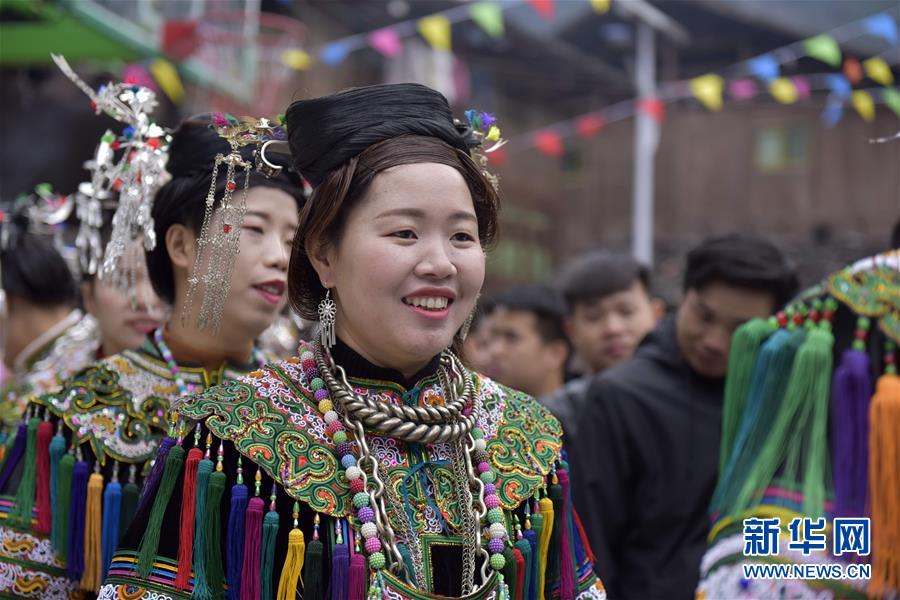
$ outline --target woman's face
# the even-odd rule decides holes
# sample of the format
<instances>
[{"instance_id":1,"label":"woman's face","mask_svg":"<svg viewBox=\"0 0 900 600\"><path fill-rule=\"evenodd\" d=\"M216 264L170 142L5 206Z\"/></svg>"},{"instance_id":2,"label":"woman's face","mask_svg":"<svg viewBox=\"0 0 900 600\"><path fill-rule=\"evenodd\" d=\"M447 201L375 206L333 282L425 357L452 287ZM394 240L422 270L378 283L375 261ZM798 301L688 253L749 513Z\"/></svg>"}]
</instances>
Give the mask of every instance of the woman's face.
<instances>
[{"instance_id":1,"label":"woman's face","mask_svg":"<svg viewBox=\"0 0 900 600\"><path fill-rule=\"evenodd\" d=\"M349 214L340 241L315 255L314 262L322 284L330 290L337 305L336 328L339 337L371 362L411 375L451 343L455 334L473 309L485 273L485 256L480 244L477 220L470 192L461 174L450 166L432 162L393 167L376 176L359 204Z\"/></svg>"},{"instance_id":2,"label":"woman's face","mask_svg":"<svg viewBox=\"0 0 900 600\"><path fill-rule=\"evenodd\" d=\"M229 295L224 307L222 319L222 331L253 339L271 324L286 304L286 274L291 245L298 224L297 205L294 199L282 190L266 187L253 187L248 191L238 253L235 258Z\"/></svg>"}]
</instances>

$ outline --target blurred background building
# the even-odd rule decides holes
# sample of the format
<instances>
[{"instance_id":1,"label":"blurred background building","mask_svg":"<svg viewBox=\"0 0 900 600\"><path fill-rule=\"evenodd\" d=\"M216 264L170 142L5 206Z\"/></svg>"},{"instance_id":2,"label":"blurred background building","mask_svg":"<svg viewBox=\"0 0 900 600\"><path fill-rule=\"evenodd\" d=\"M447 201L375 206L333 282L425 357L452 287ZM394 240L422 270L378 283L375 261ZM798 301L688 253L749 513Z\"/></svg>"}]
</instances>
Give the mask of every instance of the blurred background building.
<instances>
[{"instance_id":1,"label":"blurred background building","mask_svg":"<svg viewBox=\"0 0 900 600\"><path fill-rule=\"evenodd\" d=\"M157 121L173 128L180 118L209 109L274 117L293 100L377 82L418 81L443 91L459 114L470 107L496 114L508 144L489 158L505 192L501 240L490 260L488 288L547 278L567 258L593 247L627 250L653 260L664 295L676 299L683 251L707 235L737 230L769 235L797 261L807 283L857 257L885 248L900 211L900 142L873 144L869 139L892 136L900 129L899 3L887 0L245 0L0 0L0 194L5 200L47 181L63 194L72 191L85 176L81 167L110 121L94 116L82 93L54 69L49 53L61 53L94 86L125 77L161 90Z\"/></svg>"}]
</instances>

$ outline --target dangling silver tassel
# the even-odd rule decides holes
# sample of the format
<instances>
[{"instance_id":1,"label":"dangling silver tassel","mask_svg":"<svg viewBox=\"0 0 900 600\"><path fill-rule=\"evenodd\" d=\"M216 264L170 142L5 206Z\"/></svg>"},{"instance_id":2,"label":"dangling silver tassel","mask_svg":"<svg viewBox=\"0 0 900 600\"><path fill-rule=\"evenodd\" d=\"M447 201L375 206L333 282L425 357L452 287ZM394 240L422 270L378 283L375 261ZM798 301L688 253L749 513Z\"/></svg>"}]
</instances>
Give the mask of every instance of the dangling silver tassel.
<instances>
[{"instance_id":1,"label":"dangling silver tassel","mask_svg":"<svg viewBox=\"0 0 900 600\"><path fill-rule=\"evenodd\" d=\"M329 349L335 345L336 341L335 327L336 319L336 305L330 296L330 290L326 290L326 296L319 304L318 309L318 313L320 325L320 338L322 345L325 349Z\"/></svg>"}]
</instances>

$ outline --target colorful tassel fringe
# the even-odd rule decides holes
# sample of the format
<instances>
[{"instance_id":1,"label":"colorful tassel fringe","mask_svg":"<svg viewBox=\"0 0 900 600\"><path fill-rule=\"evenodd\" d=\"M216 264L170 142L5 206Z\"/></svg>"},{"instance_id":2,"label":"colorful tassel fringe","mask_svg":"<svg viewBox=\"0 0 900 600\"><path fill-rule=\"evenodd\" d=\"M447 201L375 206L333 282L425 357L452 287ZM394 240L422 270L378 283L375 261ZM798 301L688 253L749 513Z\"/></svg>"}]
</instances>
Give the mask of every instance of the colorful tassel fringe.
<instances>
[{"instance_id":1,"label":"colorful tassel fringe","mask_svg":"<svg viewBox=\"0 0 900 600\"><path fill-rule=\"evenodd\" d=\"M136 567L140 577L147 578L152 568L158 549L164 515L184 461L184 451L182 447L176 446L170 449L166 458L160 485L152 506L146 529L139 548Z\"/></svg>"},{"instance_id":2,"label":"colorful tassel fringe","mask_svg":"<svg viewBox=\"0 0 900 600\"><path fill-rule=\"evenodd\" d=\"M71 501L68 546L68 567L67 571L68 577L74 581L80 581L85 569L84 539L85 535L86 501L89 472L88 464L84 461L77 461L74 467L72 478Z\"/></svg>"},{"instance_id":3,"label":"colorful tassel fringe","mask_svg":"<svg viewBox=\"0 0 900 600\"><path fill-rule=\"evenodd\" d=\"M240 600L242 581L243 555L250 551L249 540L245 548L245 511L248 505L248 488L242 483L232 485L226 538L228 595L230 600ZM260 506L256 535L261 535L262 506ZM257 537L256 555L258 556L259 537ZM258 588L256 594L258 598Z\"/></svg>"},{"instance_id":4,"label":"colorful tassel fringe","mask_svg":"<svg viewBox=\"0 0 900 600\"><path fill-rule=\"evenodd\" d=\"M255 600L261 597L261 580L263 576L265 558L261 553L263 530L263 521L264 501L258 497L252 497L247 504L246 515L244 525L244 541L240 580L240 593L238 597L242 600ZM268 591L271 593L271 583ZM230 579L229 586L233 585ZM271 578L271 571L268 576Z\"/></svg>"},{"instance_id":5,"label":"colorful tassel fringe","mask_svg":"<svg viewBox=\"0 0 900 600\"><path fill-rule=\"evenodd\" d=\"M179 528L178 566L176 576L175 587L182 590L188 589L192 572L193 554L193 546L195 531L195 521L197 478L197 472L199 463L202 458L202 451L196 447L188 451L185 467Z\"/></svg>"},{"instance_id":6,"label":"colorful tassel fringe","mask_svg":"<svg viewBox=\"0 0 900 600\"><path fill-rule=\"evenodd\" d=\"M103 495L102 540L102 578L105 579L115 551L120 541L120 527L122 496L122 484L116 480L112 480L107 485Z\"/></svg>"},{"instance_id":7,"label":"colorful tassel fringe","mask_svg":"<svg viewBox=\"0 0 900 600\"><path fill-rule=\"evenodd\" d=\"M50 445L54 432L52 423L45 421L39 425L37 433L36 495L37 513L37 522L35 526L35 531L40 534L47 535L51 533L52 527L52 512L50 496Z\"/></svg>"},{"instance_id":8,"label":"colorful tassel fringe","mask_svg":"<svg viewBox=\"0 0 900 600\"><path fill-rule=\"evenodd\" d=\"M91 592L99 591L102 581L102 511L103 477L99 472L91 474L87 485L84 550L84 571L80 585L81 589Z\"/></svg>"},{"instance_id":9,"label":"colorful tassel fringe","mask_svg":"<svg viewBox=\"0 0 900 600\"><path fill-rule=\"evenodd\" d=\"M888 597L900 589L900 493L900 413L900 376L886 373L879 378L870 406L869 456L871 512L872 556L872 574L868 591L870 598Z\"/></svg>"}]
</instances>

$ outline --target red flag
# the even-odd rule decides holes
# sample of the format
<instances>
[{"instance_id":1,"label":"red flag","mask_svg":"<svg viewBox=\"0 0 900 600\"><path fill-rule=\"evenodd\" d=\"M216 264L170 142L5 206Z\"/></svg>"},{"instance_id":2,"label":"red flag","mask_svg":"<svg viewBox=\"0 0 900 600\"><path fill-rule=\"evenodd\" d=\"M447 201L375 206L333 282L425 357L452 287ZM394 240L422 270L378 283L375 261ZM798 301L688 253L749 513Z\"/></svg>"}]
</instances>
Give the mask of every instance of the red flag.
<instances>
[{"instance_id":1,"label":"red flag","mask_svg":"<svg viewBox=\"0 0 900 600\"><path fill-rule=\"evenodd\" d=\"M591 138L598 134L605 124L603 117L595 113L590 113L579 118L576 122L576 129L579 135L584 138Z\"/></svg>"},{"instance_id":2,"label":"red flag","mask_svg":"<svg viewBox=\"0 0 900 600\"><path fill-rule=\"evenodd\" d=\"M497 167L501 167L505 165L508 159L508 155L505 148L499 148L487 154L486 155L488 159L489 163Z\"/></svg>"},{"instance_id":3,"label":"red flag","mask_svg":"<svg viewBox=\"0 0 900 600\"><path fill-rule=\"evenodd\" d=\"M558 158L564 154L565 150L561 137L557 132L550 130L544 130L535 134L533 142L536 148L544 154L551 157Z\"/></svg>"},{"instance_id":4,"label":"red flag","mask_svg":"<svg viewBox=\"0 0 900 600\"><path fill-rule=\"evenodd\" d=\"M189 57L200 47L200 43L197 33L197 22L192 20L169 20L164 23L161 36L162 37L161 44L163 52L173 60L180 61Z\"/></svg>"},{"instance_id":5,"label":"red flag","mask_svg":"<svg viewBox=\"0 0 900 600\"><path fill-rule=\"evenodd\" d=\"M549 21L553 20L555 11L554 0L529 0L530 3L535 10L543 19Z\"/></svg>"},{"instance_id":6,"label":"red flag","mask_svg":"<svg viewBox=\"0 0 900 600\"><path fill-rule=\"evenodd\" d=\"M665 110L664 103L659 98L653 97L645 97L638 100L637 107L638 111L648 115L659 123L663 122L665 118Z\"/></svg>"},{"instance_id":7,"label":"red flag","mask_svg":"<svg viewBox=\"0 0 900 600\"><path fill-rule=\"evenodd\" d=\"M863 72L859 61L854 57L848 55L845 59L842 70L845 76L852 86L860 82L863 77Z\"/></svg>"}]
</instances>

